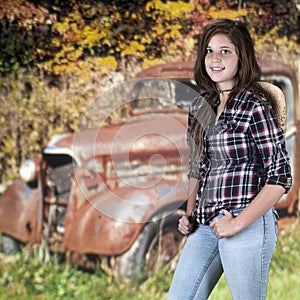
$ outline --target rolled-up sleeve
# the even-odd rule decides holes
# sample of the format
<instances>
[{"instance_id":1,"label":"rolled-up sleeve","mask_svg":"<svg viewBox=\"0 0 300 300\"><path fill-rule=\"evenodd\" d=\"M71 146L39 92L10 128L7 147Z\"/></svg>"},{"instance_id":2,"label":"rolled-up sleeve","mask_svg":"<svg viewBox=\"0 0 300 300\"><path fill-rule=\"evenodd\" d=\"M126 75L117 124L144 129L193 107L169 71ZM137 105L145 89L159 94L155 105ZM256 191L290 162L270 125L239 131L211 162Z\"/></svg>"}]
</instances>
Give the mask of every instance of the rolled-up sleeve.
<instances>
[{"instance_id":1,"label":"rolled-up sleeve","mask_svg":"<svg viewBox=\"0 0 300 300\"><path fill-rule=\"evenodd\" d=\"M188 116L188 120L187 139L187 143L190 149L189 156L189 169L188 178L194 178L199 179L200 173L199 164L200 166L200 164L197 153L197 146L195 140L192 135L191 132L191 125L194 121L194 117L190 107L189 113Z\"/></svg>"},{"instance_id":2,"label":"rolled-up sleeve","mask_svg":"<svg viewBox=\"0 0 300 300\"><path fill-rule=\"evenodd\" d=\"M250 124L250 130L262 158L263 163L266 176L265 179L265 184L282 185L287 193L291 187L292 181L291 169L285 142L283 131L271 107L269 115L265 107L262 103L258 102L254 106Z\"/></svg>"},{"instance_id":3,"label":"rolled-up sleeve","mask_svg":"<svg viewBox=\"0 0 300 300\"><path fill-rule=\"evenodd\" d=\"M187 143L190 149L189 156L189 169L188 178L194 178L200 180L200 184L203 178L207 173L210 163L207 157L204 155L206 147L206 143L205 139L201 141L203 144L203 151L199 157L199 140L197 141L193 135L191 129L195 121L198 112L201 108L203 103L203 97L196 97L189 108L188 119L187 139Z\"/></svg>"}]
</instances>

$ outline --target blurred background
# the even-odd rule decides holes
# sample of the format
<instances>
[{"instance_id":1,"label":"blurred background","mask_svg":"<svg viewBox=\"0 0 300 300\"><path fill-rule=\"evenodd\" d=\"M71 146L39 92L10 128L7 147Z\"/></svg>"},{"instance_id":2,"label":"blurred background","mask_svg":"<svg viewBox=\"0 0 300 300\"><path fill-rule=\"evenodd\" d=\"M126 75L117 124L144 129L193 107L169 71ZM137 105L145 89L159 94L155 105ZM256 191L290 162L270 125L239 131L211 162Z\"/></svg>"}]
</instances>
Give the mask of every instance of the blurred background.
<instances>
[{"instance_id":1,"label":"blurred background","mask_svg":"<svg viewBox=\"0 0 300 300\"><path fill-rule=\"evenodd\" d=\"M270 59L288 64L296 73L299 87L300 77L300 48L299 19L300 1L276 0L239 1L233 0L188 0L184 1L142 0L131 1L53 0L46 1L0 0L0 184L0 195L18 175L20 164L28 157L39 156L42 148L54 134L76 131L80 116L84 110L103 90L132 79L141 70L161 63L194 60L196 56L197 42L204 26L216 18L238 19L247 22L254 40L258 58ZM88 299L165 299L172 273L169 269L151 279L136 289L113 283L105 273L91 274L83 273L69 266L62 266L57 260L50 266L41 266L36 258L28 262L24 255L12 261L3 255L0 262L0 299L21 299L25 296L29 299L80 299L84 296ZM273 279L269 299L300 299L299 286L300 265L299 218L282 230L282 242L278 248L271 275ZM225 283L221 282L211 299L230 299ZM103 110L110 106L103 100Z\"/></svg>"}]
</instances>

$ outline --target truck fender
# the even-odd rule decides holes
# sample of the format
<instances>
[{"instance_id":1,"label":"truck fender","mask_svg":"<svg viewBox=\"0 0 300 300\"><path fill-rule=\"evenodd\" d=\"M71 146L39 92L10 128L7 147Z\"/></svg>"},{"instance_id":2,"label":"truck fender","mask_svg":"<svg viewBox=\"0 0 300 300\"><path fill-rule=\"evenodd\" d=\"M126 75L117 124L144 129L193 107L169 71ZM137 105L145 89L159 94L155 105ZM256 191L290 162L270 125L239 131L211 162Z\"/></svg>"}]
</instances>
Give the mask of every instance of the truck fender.
<instances>
[{"instance_id":1,"label":"truck fender","mask_svg":"<svg viewBox=\"0 0 300 300\"><path fill-rule=\"evenodd\" d=\"M123 253L129 249L147 222L157 222L164 216L163 212L171 213L177 210L185 201L187 194L186 189L181 189L179 185L174 190L174 183L169 182L165 182L150 189L144 189L122 188L102 193L96 194L82 205L79 209L75 211L69 226L66 226L64 245L66 249L82 253L91 253L103 255L118 255Z\"/></svg>"},{"instance_id":2,"label":"truck fender","mask_svg":"<svg viewBox=\"0 0 300 300\"><path fill-rule=\"evenodd\" d=\"M36 242L37 225L38 197L38 187L31 187L25 182L22 179L18 178L8 187L0 199L0 231L5 234L14 238L23 243Z\"/></svg>"}]
</instances>

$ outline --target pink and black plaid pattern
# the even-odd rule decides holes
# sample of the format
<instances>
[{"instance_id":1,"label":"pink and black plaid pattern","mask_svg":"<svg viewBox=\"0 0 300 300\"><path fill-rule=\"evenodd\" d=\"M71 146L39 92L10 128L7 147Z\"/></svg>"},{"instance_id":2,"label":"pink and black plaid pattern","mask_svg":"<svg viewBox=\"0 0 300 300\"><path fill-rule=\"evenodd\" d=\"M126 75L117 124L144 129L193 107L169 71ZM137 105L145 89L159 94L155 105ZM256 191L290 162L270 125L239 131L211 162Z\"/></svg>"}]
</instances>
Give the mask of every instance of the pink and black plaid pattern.
<instances>
[{"instance_id":1,"label":"pink and black plaid pattern","mask_svg":"<svg viewBox=\"0 0 300 300\"><path fill-rule=\"evenodd\" d=\"M292 183L291 171L282 129L270 105L270 112L268 113L262 101L267 101L263 96L259 100L251 91L243 90L236 95L234 103L231 108L225 108L215 124L210 124L205 133L204 150L200 160L195 160L195 152L190 131L190 127L198 111L205 104L206 94L195 99L190 107L188 121L189 126L187 139L191 149L190 156L190 171L188 176L199 179L199 188L196 201L196 207L193 213L199 223L206 224L223 209L231 210L246 207L257 194L265 184L282 185L288 192Z\"/></svg>"}]
</instances>

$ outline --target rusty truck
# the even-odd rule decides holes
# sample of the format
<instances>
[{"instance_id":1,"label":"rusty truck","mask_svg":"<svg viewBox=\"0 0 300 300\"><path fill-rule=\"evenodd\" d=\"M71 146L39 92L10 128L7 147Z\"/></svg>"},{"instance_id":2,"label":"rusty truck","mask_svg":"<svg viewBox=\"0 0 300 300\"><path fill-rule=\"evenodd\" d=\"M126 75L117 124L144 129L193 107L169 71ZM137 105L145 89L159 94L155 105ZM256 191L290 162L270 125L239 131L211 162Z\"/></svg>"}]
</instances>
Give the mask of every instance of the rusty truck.
<instances>
[{"instance_id":1,"label":"rusty truck","mask_svg":"<svg viewBox=\"0 0 300 300\"><path fill-rule=\"evenodd\" d=\"M5 190L0 199L0 225L2 252L11 253L18 251L22 245L29 247L37 245L43 254L60 253L70 262L86 268L92 268L103 265L114 274L121 277L142 276L149 270L156 270L168 263L178 254L184 237L177 230L178 219L184 212L187 195L188 149L186 141L187 113L189 104L198 93L193 77L193 61L162 64L155 66L140 72L130 84L126 84L130 91L126 95L126 101L116 110L124 115L121 123L103 122L97 126L89 126L77 132L53 136L49 143L43 147L41 158L28 158L20 168L20 176ZM264 80L279 86L286 96L287 110L286 140L291 162L294 182L291 190L276 206L282 218L294 216L299 209L299 197L300 171L299 167L300 139L300 109L297 77L293 69L286 64L262 59L260 63Z\"/></svg>"}]
</instances>

